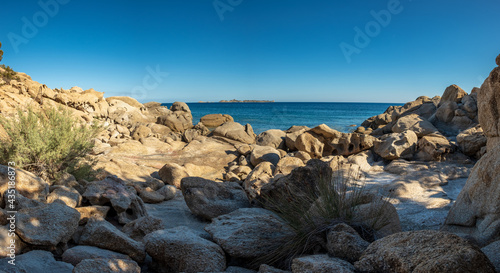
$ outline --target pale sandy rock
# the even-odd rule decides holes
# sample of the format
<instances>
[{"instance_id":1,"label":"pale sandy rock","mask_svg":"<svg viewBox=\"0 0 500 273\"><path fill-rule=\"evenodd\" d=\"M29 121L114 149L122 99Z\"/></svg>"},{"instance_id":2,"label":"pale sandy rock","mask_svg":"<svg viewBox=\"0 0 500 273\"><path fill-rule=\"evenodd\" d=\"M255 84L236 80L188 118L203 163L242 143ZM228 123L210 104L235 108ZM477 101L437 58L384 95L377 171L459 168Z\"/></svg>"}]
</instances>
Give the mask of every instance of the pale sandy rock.
<instances>
[{"instance_id":1,"label":"pale sandy rock","mask_svg":"<svg viewBox=\"0 0 500 273\"><path fill-rule=\"evenodd\" d=\"M259 208L243 208L213 219L211 224L207 225L205 230L210 233L214 241L223 248L225 252L232 257L239 258L255 258L269 253L284 244L294 233L277 215L267 210Z\"/></svg>"},{"instance_id":2,"label":"pale sandy rock","mask_svg":"<svg viewBox=\"0 0 500 273\"><path fill-rule=\"evenodd\" d=\"M257 166L259 164L263 162L269 162L276 166L280 160L281 156L280 152L274 148L267 146L260 146L256 145L250 155L250 162L251 162L253 166Z\"/></svg>"},{"instance_id":3,"label":"pale sandy rock","mask_svg":"<svg viewBox=\"0 0 500 273\"><path fill-rule=\"evenodd\" d=\"M159 193L163 195L164 196L164 200L167 201L173 199L178 191L177 188L171 185L164 185L163 187L156 191Z\"/></svg>"},{"instance_id":4,"label":"pale sandy rock","mask_svg":"<svg viewBox=\"0 0 500 273\"><path fill-rule=\"evenodd\" d=\"M135 99L131 97L123 96L112 96L114 97L110 97L106 98L106 101L111 102L109 101L115 100L119 100L124 102L131 106L132 106L139 109L143 111L146 110L146 107Z\"/></svg>"},{"instance_id":5,"label":"pale sandy rock","mask_svg":"<svg viewBox=\"0 0 500 273\"><path fill-rule=\"evenodd\" d=\"M122 231L126 234L131 238L137 241L141 241L146 235L155 231L163 229L163 225L162 220L156 217L150 216L146 216L135 220L123 226Z\"/></svg>"},{"instance_id":6,"label":"pale sandy rock","mask_svg":"<svg viewBox=\"0 0 500 273\"><path fill-rule=\"evenodd\" d=\"M402 133L407 130L411 130L415 132L419 138L429 134L438 132L434 125L425 119L415 114L411 114L400 118L394 125L391 130L396 133Z\"/></svg>"},{"instance_id":7,"label":"pale sandy rock","mask_svg":"<svg viewBox=\"0 0 500 273\"><path fill-rule=\"evenodd\" d=\"M97 258L93 259L87 259L83 260L73 268L73 273L92 273L96 272L107 273L140 273L141 269L138 264L134 261L127 259L114 259L110 258L106 259L102 258Z\"/></svg>"},{"instance_id":8,"label":"pale sandy rock","mask_svg":"<svg viewBox=\"0 0 500 273\"><path fill-rule=\"evenodd\" d=\"M108 118L115 123L123 125L133 125L139 123L143 123L147 124L148 123L153 122L153 120L144 115L142 111L138 108L130 105L124 101L115 99L109 99L108 102L109 106L107 110L108 112Z\"/></svg>"},{"instance_id":9,"label":"pale sandy rock","mask_svg":"<svg viewBox=\"0 0 500 273\"><path fill-rule=\"evenodd\" d=\"M148 137L152 132L151 129L143 125L141 125L136 127L132 135L132 138L135 140L139 140L139 139Z\"/></svg>"},{"instance_id":10,"label":"pale sandy rock","mask_svg":"<svg viewBox=\"0 0 500 273\"><path fill-rule=\"evenodd\" d=\"M261 164L257 165L247 177L244 182L245 191L249 197L253 199L260 195L261 188L265 185L271 182L275 169L274 165L269 162L262 162Z\"/></svg>"},{"instance_id":11,"label":"pale sandy rock","mask_svg":"<svg viewBox=\"0 0 500 273\"><path fill-rule=\"evenodd\" d=\"M379 138L379 141L375 142L373 151L385 159L392 160L396 159L401 158L411 157L415 150L418 139L417 135L412 131L407 131L403 133L394 133L385 135Z\"/></svg>"},{"instance_id":12,"label":"pale sandy rock","mask_svg":"<svg viewBox=\"0 0 500 273\"><path fill-rule=\"evenodd\" d=\"M252 169L248 166L233 166L236 168L230 169L230 172L236 175L237 180L244 181L252 171Z\"/></svg>"},{"instance_id":13,"label":"pale sandy rock","mask_svg":"<svg viewBox=\"0 0 500 273\"><path fill-rule=\"evenodd\" d=\"M9 254L13 254L17 255L21 253L26 246L26 244L20 239L18 235L14 233L12 237L8 235L13 233L10 231L10 225L5 225L7 226L0 226L0 258L4 258L8 256ZM14 240L14 243L11 241Z\"/></svg>"},{"instance_id":14,"label":"pale sandy rock","mask_svg":"<svg viewBox=\"0 0 500 273\"><path fill-rule=\"evenodd\" d=\"M122 232L110 223L101 218L91 218L86 225L80 238L80 242L81 244L93 246L125 254L136 261L141 262L145 259L146 255L143 244L132 239L126 234Z\"/></svg>"},{"instance_id":15,"label":"pale sandy rock","mask_svg":"<svg viewBox=\"0 0 500 273\"><path fill-rule=\"evenodd\" d=\"M440 105L436 112L435 116L438 121L445 123L450 123L453 119L455 116L455 112L458 108L458 106L456 102L452 101L443 101Z\"/></svg>"},{"instance_id":16,"label":"pale sandy rock","mask_svg":"<svg viewBox=\"0 0 500 273\"><path fill-rule=\"evenodd\" d=\"M217 244L202 238L197 235L187 227L179 227L170 229L156 231L147 235L144 239L146 246L147 253L167 271L174 272L223 272L226 268L226 260L224 252Z\"/></svg>"},{"instance_id":17,"label":"pale sandy rock","mask_svg":"<svg viewBox=\"0 0 500 273\"><path fill-rule=\"evenodd\" d=\"M337 136L339 137L329 139L327 144L325 146L323 154L326 155L330 155L330 154L335 156L339 155L346 156L359 153L366 150L371 149L376 141L375 137L366 134L352 133L347 134L343 133Z\"/></svg>"},{"instance_id":18,"label":"pale sandy rock","mask_svg":"<svg viewBox=\"0 0 500 273\"><path fill-rule=\"evenodd\" d=\"M256 137L256 144L262 146L269 146L273 148L279 149L283 149L286 148L285 137L286 139L286 133L283 131L275 129L271 129L263 132Z\"/></svg>"},{"instance_id":19,"label":"pale sandy rock","mask_svg":"<svg viewBox=\"0 0 500 273\"><path fill-rule=\"evenodd\" d=\"M159 203L164 201L165 197L164 195L155 191L149 187L147 187L145 188L140 190L139 193L139 197L146 203L154 204L155 203Z\"/></svg>"},{"instance_id":20,"label":"pale sandy rock","mask_svg":"<svg viewBox=\"0 0 500 273\"><path fill-rule=\"evenodd\" d=\"M192 213L205 219L210 220L221 215L227 214L241 208L249 207L250 203L243 189L239 184L230 182L219 183L201 178L197 177L188 177L181 180L181 188L185 201Z\"/></svg>"},{"instance_id":21,"label":"pale sandy rock","mask_svg":"<svg viewBox=\"0 0 500 273\"><path fill-rule=\"evenodd\" d=\"M32 208L27 208L19 210L17 214L16 233L24 242L34 245L45 246L55 246L60 243L67 243L78 227L80 216L79 212L73 208L71 208L58 201L57 202Z\"/></svg>"},{"instance_id":22,"label":"pale sandy rock","mask_svg":"<svg viewBox=\"0 0 500 273\"><path fill-rule=\"evenodd\" d=\"M42 179L27 171L15 168L15 172L16 180L15 187L17 192L26 197L30 199L36 199L34 200L44 201L49 193L49 184ZM4 193L9 187L9 167L4 165L0 165L0 193ZM12 166L10 170L12 173Z\"/></svg>"},{"instance_id":23,"label":"pale sandy rock","mask_svg":"<svg viewBox=\"0 0 500 273\"><path fill-rule=\"evenodd\" d=\"M280 174L287 175L291 173L293 169L305 166L304 162L300 158L287 156L281 159L276 166L275 170L274 175Z\"/></svg>"},{"instance_id":24,"label":"pale sandy rock","mask_svg":"<svg viewBox=\"0 0 500 273\"><path fill-rule=\"evenodd\" d=\"M180 111L172 111L167 114L159 117L158 116L157 123L163 125L164 125L170 128L172 131L177 132L184 132L184 131L193 127L192 120L192 116L190 112Z\"/></svg>"},{"instance_id":25,"label":"pale sandy rock","mask_svg":"<svg viewBox=\"0 0 500 273\"><path fill-rule=\"evenodd\" d=\"M106 206L87 206L85 207L80 207L75 209L80 213L80 216L79 225L83 225L87 223L87 221L91 218L106 218L108 211L109 213L110 207Z\"/></svg>"},{"instance_id":26,"label":"pale sandy rock","mask_svg":"<svg viewBox=\"0 0 500 273\"><path fill-rule=\"evenodd\" d=\"M428 230L404 232L392 235L376 241L369 246L359 261L354 264L357 270L364 272L491 272L495 272L493 267L484 254L475 246L455 235L443 232Z\"/></svg>"},{"instance_id":27,"label":"pale sandy rock","mask_svg":"<svg viewBox=\"0 0 500 273\"><path fill-rule=\"evenodd\" d=\"M312 159L310 155L307 153L302 151L298 151L294 153L294 157L301 159L304 163L306 163L311 159Z\"/></svg>"},{"instance_id":28,"label":"pale sandy rock","mask_svg":"<svg viewBox=\"0 0 500 273\"><path fill-rule=\"evenodd\" d=\"M186 170L181 166L175 163L167 163L159 170L159 174L162 179L163 182L167 184L175 186L176 188L180 188L182 178L188 177L189 176Z\"/></svg>"},{"instance_id":29,"label":"pale sandy rock","mask_svg":"<svg viewBox=\"0 0 500 273\"><path fill-rule=\"evenodd\" d=\"M210 114L203 116L200 120L200 122L206 126L206 127L213 128L217 127L227 122L233 122L234 120L230 115L224 114Z\"/></svg>"},{"instance_id":30,"label":"pale sandy rock","mask_svg":"<svg viewBox=\"0 0 500 273\"><path fill-rule=\"evenodd\" d=\"M168 136L172 131L170 128L164 125L154 123L150 123L146 126L151 129L151 134L157 135L157 137L164 136Z\"/></svg>"},{"instance_id":31,"label":"pale sandy rock","mask_svg":"<svg viewBox=\"0 0 500 273\"><path fill-rule=\"evenodd\" d=\"M305 256L298 258L294 259L292 263L292 273L327 273L331 272L346 273L354 273L355 269L353 265L346 261L342 260L338 258L334 258L324 254L316 254L318 255Z\"/></svg>"},{"instance_id":32,"label":"pale sandy rock","mask_svg":"<svg viewBox=\"0 0 500 273\"><path fill-rule=\"evenodd\" d=\"M351 227L345 223L341 223L336 225L331 228L327 235L327 246L328 252L331 256L343 259L352 263L358 260L363 252L369 245L369 243L360 237L358 233Z\"/></svg>"},{"instance_id":33,"label":"pale sandy rock","mask_svg":"<svg viewBox=\"0 0 500 273\"><path fill-rule=\"evenodd\" d=\"M77 208L75 207L81 206L80 205L82 201L82 197L78 191L73 188L71 188L63 186L58 186L48 195L47 199L47 203L52 203L57 200L59 200L66 204L68 206L72 208Z\"/></svg>"},{"instance_id":34,"label":"pale sandy rock","mask_svg":"<svg viewBox=\"0 0 500 273\"><path fill-rule=\"evenodd\" d=\"M430 134L423 137L418 141L417 146L417 153L416 157L420 160L429 161L441 161L445 160L448 154L453 153L455 149L448 139L442 135L438 133L439 134Z\"/></svg>"},{"instance_id":35,"label":"pale sandy rock","mask_svg":"<svg viewBox=\"0 0 500 273\"><path fill-rule=\"evenodd\" d=\"M440 104L449 101L458 103L461 102L462 98L468 94L463 90L463 89L456 85L452 85L448 87L447 87L442 96Z\"/></svg>"},{"instance_id":36,"label":"pale sandy rock","mask_svg":"<svg viewBox=\"0 0 500 273\"><path fill-rule=\"evenodd\" d=\"M358 165L363 172L368 172L372 170L372 166L375 162L374 158L374 154L370 149L369 151L365 151L352 155L348 157L348 162L354 164Z\"/></svg>"},{"instance_id":37,"label":"pale sandy rock","mask_svg":"<svg viewBox=\"0 0 500 273\"><path fill-rule=\"evenodd\" d=\"M323 155L323 150L325 145L322 141L322 137L316 135L308 131L307 131L298 136L295 142L295 147L300 151L306 152L307 153L313 158L321 158Z\"/></svg>"},{"instance_id":38,"label":"pale sandy rock","mask_svg":"<svg viewBox=\"0 0 500 273\"><path fill-rule=\"evenodd\" d=\"M342 136L342 133L329 127L325 124L321 124L308 131L312 132L317 135L321 136L326 139L339 138Z\"/></svg>"},{"instance_id":39,"label":"pale sandy rock","mask_svg":"<svg viewBox=\"0 0 500 273\"><path fill-rule=\"evenodd\" d=\"M68 249L63 253L62 257L62 261L71 264L75 266L84 260L89 259L121 259L125 260L126 259L131 260L127 255L112 251L91 246L79 245L81 246L76 246Z\"/></svg>"},{"instance_id":40,"label":"pale sandy rock","mask_svg":"<svg viewBox=\"0 0 500 273\"><path fill-rule=\"evenodd\" d=\"M287 130L285 139L286 147L291 151L296 151L297 149L295 145L295 142L298 136L307 131L311 129L305 126L293 126Z\"/></svg>"},{"instance_id":41,"label":"pale sandy rock","mask_svg":"<svg viewBox=\"0 0 500 273\"><path fill-rule=\"evenodd\" d=\"M241 124L234 122L227 122L222 125L218 127L212 132L214 136L219 136L223 137L247 144L251 144L255 143L255 138L256 136L250 124L243 126Z\"/></svg>"}]
</instances>

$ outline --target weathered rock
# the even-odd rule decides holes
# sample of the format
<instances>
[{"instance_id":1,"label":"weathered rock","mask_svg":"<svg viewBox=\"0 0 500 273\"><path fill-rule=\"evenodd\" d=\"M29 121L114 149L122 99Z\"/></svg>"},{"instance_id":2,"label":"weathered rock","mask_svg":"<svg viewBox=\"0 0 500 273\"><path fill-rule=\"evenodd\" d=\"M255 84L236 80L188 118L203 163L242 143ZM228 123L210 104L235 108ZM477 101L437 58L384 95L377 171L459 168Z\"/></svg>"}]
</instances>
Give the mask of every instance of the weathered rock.
<instances>
[{"instance_id":1,"label":"weathered rock","mask_svg":"<svg viewBox=\"0 0 500 273\"><path fill-rule=\"evenodd\" d=\"M364 272L491 272L495 272L493 267L484 254L475 246L455 235L443 232L428 230L416 231L398 233L376 241L369 246L363 254L359 261L354 264L357 270Z\"/></svg>"},{"instance_id":2,"label":"weathered rock","mask_svg":"<svg viewBox=\"0 0 500 273\"><path fill-rule=\"evenodd\" d=\"M263 265L260 265L258 273L291 273L291 271L287 271L281 270L265 264L261 264Z\"/></svg>"},{"instance_id":3,"label":"weathered rock","mask_svg":"<svg viewBox=\"0 0 500 273\"><path fill-rule=\"evenodd\" d=\"M152 132L153 131L149 128L143 125L141 125L136 127L132 135L132 138L135 140L139 140L139 139L148 137Z\"/></svg>"},{"instance_id":4,"label":"weathered rock","mask_svg":"<svg viewBox=\"0 0 500 273\"><path fill-rule=\"evenodd\" d=\"M112 97L108 97L107 96L106 101L119 100L124 102L128 104L141 110L145 110L146 108L146 106L142 104L135 99L131 97L123 96L114 96Z\"/></svg>"},{"instance_id":5,"label":"weathered rock","mask_svg":"<svg viewBox=\"0 0 500 273\"><path fill-rule=\"evenodd\" d=\"M104 205L110 203L113 208L118 214L120 223L125 224L136 219L147 216L147 212L145 209L143 201L136 194L134 189L126 186L124 181L114 176L109 176L104 179L105 180L92 182L88 184L85 193L82 195L93 205Z\"/></svg>"},{"instance_id":6,"label":"weathered rock","mask_svg":"<svg viewBox=\"0 0 500 273\"><path fill-rule=\"evenodd\" d=\"M306 163L311 159L313 158L307 153L302 151L298 151L294 153L294 157L301 159L304 163Z\"/></svg>"},{"instance_id":7,"label":"weathered rock","mask_svg":"<svg viewBox=\"0 0 500 273\"><path fill-rule=\"evenodd\" d=\"M260 195L261 188L266 184L271 182L275 168L270 162L262 162L261 164L257 165L251 173L247 177L244 182L245 191L249 197L253 199Z\"/></svg>"},{"instance_id":8,"label":"weathered rock","mask_svg":"<svg viewBox=\"0 0 500 273\"><path fill-rule=\"evenodd\" d=\"M296 151L297 149L295 145L296 139L297 141L298 136L307 131L311 129L305 126L293 126L287 130L285 139L286 147L291 151Z\"/></svg>"},{"instance_id":9,"label":"weathered rock","mask_svg":"<svg viewBox=\"0 0 500 273\"><path fill-rule=\"evenodd\" d=\"M253 150L250 155L250 161L253 166L256 166L265 161L270 162L274 165L276 166L281 158L280 153L279 151L274 148L267 146L256 146Z\"/></svg>"},{"instance_id":10,"label":"weathered rock","mask_svg":"<svg viewBox=\"0 0 500 273\"><path fill-rule=\"evenodd\" d=\"M82 261L88 259L121 259L125 260L126 259L131 260L127 255L112 251L96 247L90 246L79 245L69 249L64 252L62 256L62 261L68 263L72 264L74 267Z\"/></svg>"},{"instance_id":11,"label":"weathered rock","mask_svg":"<svg viewBox=\"0 0 500 273\"><path fill-rule=\"evenodd\" d=\"M455 112L458 108L457 103L453 101L445 101L443 102L442 102L437 110L435 115L437 120L441 122L448 123L452 121L455 116Z\"/></svg>"},{"instance_id":12,"label":"weathered rock","mask_svg":"<svg viewBox=\"0 0 500 273\"><path fill-rule=\"evenodd\" d=\"M481 87L478 93L478 115L479 121L484 131L485 135L489 138L495 138L500 137L500 71L500 67L495 67L492 71L489 76L484 82Z\"/></svg>"},{"instance_id":13,"label":"weathered rock","mask_svg":"<svg viewBox=\"0 0 500 273\"><path fill-rule=\"evenodd\" d=\"M448 101L459 103L463 97L467 95L467 94L463 89L456 85L452 85L448 87L447 87L442 96L441 99L440 105Z\"/></svg>"},{"instance_id":14,"label":"weathered rock","mask_svg":"<svg viewBox=\"0 0 500 273\"><path fill-rule=\"evenodd\" d=\"M426 135L439 132L434 126L434 125L425 119L415 114L411 114L400 118L394 125L391 130L396 133L402 133L408 130L414 131L418 137L422 137Z\"/></svg>"},{"instance_id":15,"label":"weathered rock","mask_svg":"<svg viewBox=\"0 0 500 273\"><path fill-rule=\"evenodd\" d=\"M223 272L226 268L226 261L224 252L217 244L199 237L188 228L184 227L178 227L176 228L156 231L147 235L144 239L146 246L147 253L157 262L162 266L164 272Z\"/></svg>"},{"instance_id":16,"label":"weathered rock","mask_svg":"<svg viewBox=\"0 0 500 273\"><path fill-rule=\"evenodd\" d=\"M15 230L15 223L12 225L9 224L5 226L0 226L0 258L4 258L11 254L16 254L14 255L21 254L26 245L15 233L11 236L8 235L13 233L8 230ZM14 240L14 242L11 241Z\"/></svg>"},{"instance_id":17,"label":"weathered rock","mask_svg":"<svg viewBox=\"0 0 500 273\"><path fill-rule=\"evenodd\" d=\"M148 188L142 189L139 193L139 197L146 203L151 203L151 204L163 202L165 198L166 197L162 194L152 190L150 187L146 187Z\"/></svg>"},{"instance_id":18,"label":"weathered rock","mask_svg":"<svg viewBox=\"0 0 500 273\"><path fill-rule=\"evenodd\" d=\"M242 208L225 215L213 219L211 223L204 229L211 234L215 242L222 247L227 254L233 257L242 258L255 258L267 254L283 245L294 233L283 220L273 213L267 210L259 208Z\"/></svg>"},{"instance_id":19,"label":"weathered rock","mask_svg":"<svg viewBox=\"0 0 500 273\"><path fill-rule=\"evenodd\" d=\"M190 112L177 111L175 112L171 111L166 115L157 118L157 123L169 127L172 131L177 132L184 132L184 131L193 127L192 120L192 116Z\"/></svg>"},{"instance_id":20,"label":"weathered rock","mask_svg":"<svg viewBox=\"0 0 500 273\"><path fill-rule=\"evenodd\" d=\"M145 250L143 244L132 239L118 229L110 223L101 218L102 219L91 218L86 225L80 239L80 243L83 244L97 247L125 254L131 257L134 261L142 262L146 256Z\"/></svg>"},{"instance_id":21,"label":"weathered rock","mask_svg":"<svg viewBox=\"0 0 500 273\"><path fill-rule=\"evenodd\" d=\"M83 225L87 223L87 221L91 218L105 218L110 209L110 207L104 206L89 206L85 207L80 207L75 209L80 213L80 216L79 225Z\"/></svg>"},{"instance_id":22,"label":"weathered rock","mask_svg":"<svg viewBox=\"0 0 500 273\"><path fill-rule=\"evenodd\" d=\"M16 181L15 186L17 192L26 197L30 199L34 199L40 201L44 201L49 193L49 184L42 179L27 171L19 169L15 169L15 177ZM9 166L0 165L0 194L4 195L4 193L9 187ZM12 166L11 169L12 172Z\"/></svg>"},{"instance_id":23,"label":"weathered rock","mask_svg":"<svg viewBox=\"0 0 500 273\"><path fill-rule=\"evenodd\" d=\"M81 204L82 198L82 197L78 191L72 188L70 188L63 186L57 186L57 188L50 193L47 198L47 203L53 203L54 201L59 200L66 204L66 205L70 207L75 208Z\"/></svg>"},{"instance_id":24,"label":"weathered rock","mask_svg":"<svg viewBox=\"0 0 500 273\"><path fill-rule=\"evenodd\" d=\"M255 143L255 138L256 136L250 124L243 126L241 124L234 122L227 122L222 125L218 127L213 131L213 135L216 136L226 137L226 138L247 144L251 144Z\"/></svg>"},{"instance_id":25,"label":"weathered rock","mask_svg":"<svg viewBox=\"0 0 500 273\"><path fill-rule=\"evenodd\" d=\"M454 152L454 147L447 138L440 134L430 134L423 137L418 141L417 146L417 158L421 160L428 161L444 161L447 155Z\"/></svg>"},{"instance_id":26,"label":"weathered rock","mask_svg":"<svg viewBox=\"0 0 500 273\"><path fill-rule=\"evenodd\" d=\"M500 272L500 250L499 252L500 246L500 240L495 242L494 242L485 247L481 248L481 250L488 258L494 266L496 271L496 272Z\"/></svg>"},{"instance_id":27,"label":"weathered rock","mask_svg":"<svg viewBox=\"0 0 500 273\"><path fill-rule=\"evenodd\" d=\"M328 155L339 156L337 155L348 156L354 154L356 154L369 149L372 148L376 139L375 137L366 134L350 133L351 134L342 133L339 137L331 139L324 149L323 155Z\"/></svg>"},{"instance_id":28,"label":"weathered rock","mask_svg":"<svg viewBox=\"0 0 500 273\"><path fill-rule=\"evenodd\" d=\"M323 141L322 137L318 136L311 132L307 131L298 136L295 142L295 146L299 151L303 151L307 153L313 158L321 158L323 155L323 150L325 145Z\"/></svg>"},{"instance_id":29,"label":"weathered rock","mask_svg":"<svg viewBox=\"0 0 500 273\"><path fill-rule=\"evenodd\" d=\"M258 272L250 269L249 269L241 267L234 266L230 266L226 269L225 273L256 273Z\"/></svg>"},{"instance_id":30,"label":"weathered rock","mask_svg":"<svg viewBox=\"0 0 500 273\"><path fill-rule=\"evenodd\" d=\"M331 228L327 235L327 245L328 253L333 256L350 262L354 262L358 260L363 252L369 245L369 243L361 238L359 235L353 228L346 224L342 223L336 225Z\"/></svg>"},{"instance_id":31,"label":"weathered rock","mask_svg":"<svg viewBox=\"0 0 500 273\"><path fill-rule=\"evenodd\" d=\"M200 122L206 126L206 127L213 128L217 127L227 122L233 122L234 120L230 115L224 114L210 114L203 116L200 120Z\"/></svg>"},{"instance_id":32,"label":"weathered rock","mask_svg":"<svg viewBox=\"0 0 500 273\"><path fill-rule=\"evenodd\" d=\"M455 202L450 210L445 223L444 229L448 231L471 234L480 245L485 245L500 238L499 229L500 231L500 183L497 182L500 180L500 147L496 146L493 150L489 150L475 165L466 183Z\"/></svg>"},{"instance_id":33,"label":"weathered rock","mask_svg":"<svg viewBox=\"0 0 500 273\"><path fill-rule=\"evenodd\" d=\"M112 259L96 258L94 259L86 259L82 261L77 265L73 268L73 273L93 273L97 272L106 273L140 273L141 269L138 264L134 261L127 259Z\"/></svg>"},{"instance_id":34,"label":"weathered rock","mask_svg":"<svg viewBox=\"0 0 500 273\"><path fill-rule=\"evenodd\" d=\"M306 256L294 259L292 263L292 272L295 273L314 273L327 273L331 272L346 273L354 273L355 269L353 265L346 261L336 258L329 257L328 255L323 255L320 254L316 255Z\"/></svg>"},{"instance_id":35,"label":"weathered rock","mask_svg":"<svg viewBox=\"0 0 500 273\"><path fill-rule=\"evenodd\" d=\"M183 179L182 178L181 186L182 192L187 205L193 214L197 215L209 220L216 217L232 212L238 209L248 207L250 204L244 190L236 183L229 182L219 183L201 178L195 177L188 177Z\"/></svg>"},{"instance_id":36,"label":"weathered rock","mask_svg":"<svg viewBox=\"0 0 500 273\"><path fill-rule=\"evenodd\" d=\"M372 170L372 165L374 165L374 153L370 150L362 152L352 155L348 157L348 162L359 166L361 171L366 172L368 172Z\"/></svg>"},{"instance_id":37,"label":"weathered rock","mask_svg":"<svg viewBox=\"0 0 500 273\"><path fill-rule=\"evenodd\" d=\"M142 241L143 237L152 232L163 229L163 224L161 219L151 216L146 216L135 220L127 224L122 228L122 232L126 234L133 239L137 241Z\"/></svg>"},{"instance_id":38,"label":"weathered rock","mask_svg":"<svg viewBox=\"0 0 500 273\"><path fill-rule=\"evenodd\" d=\"M286 133L283 131L275 129L271 129L263 132L256 137L256 144L262 146L269 146L273 148L280 149L286 149L286 142L285 144Z\"/></svg>"},{"instance_id":39,"label":"weathered rock","mask_svg":"<svg viewBox=\"0 0 500 273\"><path fill-rule=\"evenodd\" d=\"M178 191L177 188L171 185L166 185L164 186L158 190L156 191L159 193L163 195L164 196L164 200L167 201L173 199Z\"/></svg>"},{"instance_id":40,"label":"weathered rock","mask_svg":"<svg viewBox=\"0 0 500 273\"><path fill-rule=\"evenodd\" d=\"M32 208L27 208L19 210L17 214L17 222L16 233L23 241L33 245L48 246L55 246L60 243L64 243L68 242L72 235L77 229L80 216L78 211L59 202L39 206Z\"/></svg>"},{"instance_id":41,"label":"weathered rock","mask_svg":"<svg viewBox=\"0 0 500 273\"><path fill-rule=\"evenodd\" d=\"M470 156L474 156L479 159L482 155L480 150L487 145L487 139L483 131L482 127L478 126L466 130L457 135L457 142L459 146L461 151L466 155Z\"/></svg>"},{"instance_id":42,"label":"weathered rock","mask_svg":"<svg viewBox=\"0 0 500 273\"><path fill-rule=\"evenodd\" d=\"M287 175L291 173L293 169L305 166L305 165L302 160L296 157L287 156L283 158L277 163L274 175L280 174Z\"/></svg>"},{"instance_id":43,"label":"weathered rock","mask_svg":"<svg viewBox=\"0 0 500 273\"><path fill-rule=\"evenodd\" d=\"M374 152L376 153L385 159L392 160L400 158L405 158L413 156L416 146L418 139L417 135L412 131L407 131L403 133L395 133L384 135L380 137L379 141L375 142L374 148Z\"/></svg>"},{"instance_id":44,"label":"weathered rock","mask_svg":"<svg viewBox=\"0 0 500 273\"><path fill-rule=\"evenodd\" d=\"M34 250L15 257L15 265L7 263L12 259L7 258L0 260L0 272L17 273L41 273L45 272L58 273L72 273L73 267L71 264L54 260L53 254L47 251L38 250Z\"/></svg>"},{"instance_id":45,"label":"weathered rock","mask_svg":"<svg viewBox=\"0 0 500 273\"><path fill-rule=\"evenodd\" d=\"M175 186L176 188L180 188L182 179L189 176L189 175L185 169L181 166L175 163L167 163L159 170L159 174L162 179L163 182L167 184Z\"/></svg>"},{"instance_id":46,"label":"weathered rock","mask_svg":"<svg viewBox=\"0 0 500 273\"><path fill-rule=\"evenodd\" d=\"M107 117L113 121L114 123L119 124L126 126L133 125L139 123L148 123L152 121L142 113L141 109L130 105L122 100L114 99L108 100L109 106L107 109Z\"/></svg>"},{"instance_id":47,"label":"weathered rock","mask_svg":"<svg viewBox=\"0 0 500 273\"><path fill-rule=\"evenodd\" d=\"M252 171L252 169L248 166L234 166L234 168L230 168L230 172L237 176L237 180L244 181Z\"/></svg>"}]
</instances>

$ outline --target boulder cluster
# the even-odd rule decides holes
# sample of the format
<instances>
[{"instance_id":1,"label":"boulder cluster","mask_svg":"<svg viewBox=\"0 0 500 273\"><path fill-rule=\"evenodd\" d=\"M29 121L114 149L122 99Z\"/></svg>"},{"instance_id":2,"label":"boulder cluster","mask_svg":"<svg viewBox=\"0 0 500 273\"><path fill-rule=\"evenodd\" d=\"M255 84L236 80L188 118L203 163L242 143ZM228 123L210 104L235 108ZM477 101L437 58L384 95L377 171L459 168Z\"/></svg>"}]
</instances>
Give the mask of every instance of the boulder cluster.
<instances>
[{"instance_id":1,"label":"boulder cluster","mask_svg":"<svg viewBox=\"0 0 500 273\"><path fill-rule=\"evenodd\" d=\"M476 88L469 94L456 85L449 86L441 97L421 97L402 106L391 106L384 113L368 119L352 133L342 133L322 124L313 128L294 126L285 131L272 129L256 135L250 124L242 125L226 114L209 114L195 124L187 103L175 102L168 108L156 102L142 104L130 97L104 97L104 93L74 87L68 90L50 88L33 80L26 74L18 73L18 80L0 80L0 114L13 117L19 105L37 108L60 107L67 109L82 122L102 124L103 131L93 140L94 147L90 155L100 172L96 181L78 180L69 173L63 173L57 181L47 181L24 170L16 169L16 225L14 237L9 237L8 209L6 205L9 174L8 167L0 164L0 253L0 272L38 272L52 270L63 272L492 272L500 270L498 243L500 239L500 176L500 149L500 68L496 67L480 88ZM254 264L262 257L286 244L297 232L279 215L261 205L284 192L296 197L304 194L306 185L316 185L322 178L352 176L360 178L384 171L398 176L391 184L368 189L356 206L354 220L373 229L370 239L358 227L342 222L333 223L324 232L319 249L294 258L289 264ZM423 209L438 208L449 212L442 230L422 230L404 217L397 203L418 203ZM418 197L435 195L451 180L466 177L471 174L455 202L450 198L433 204ZM11 239L15 239L16 271L7 264ZM310 203L309 214L315 216L322 199ZM395 199L380 196L388 191ZM0 137L5 137L5 130L0 125ZM477 162L471 173L468 167Z\"/></svg>"}]
</instances>

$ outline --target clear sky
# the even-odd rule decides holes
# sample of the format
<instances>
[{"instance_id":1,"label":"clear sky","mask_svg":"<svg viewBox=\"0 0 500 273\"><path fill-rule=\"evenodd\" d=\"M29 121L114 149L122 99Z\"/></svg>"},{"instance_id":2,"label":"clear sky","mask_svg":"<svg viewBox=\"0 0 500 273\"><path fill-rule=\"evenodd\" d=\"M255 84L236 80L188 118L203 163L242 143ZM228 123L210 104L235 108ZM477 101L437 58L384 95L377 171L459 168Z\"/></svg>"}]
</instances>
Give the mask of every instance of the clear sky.
<instances>
[{"instance_id":1,"label":"clear sky","mask_svg":"<svg viewBox=\"0 0 500 273\"><path fill-rule=\"evenodd\" d=\"M52 88L77 86L104 91L106 96L126 95L136 97L140 102L153 101L167 102L178 101L194 102L227 99L263 99L280 101L381 102L404 102L412 100L421 95L440 95L449 84L457 84L469 93L473 86L479 86L495 65L495 58L500 52L499 18L500 0L467 1L461 0L362 0L356 1L300 0L133 0L36 0L3 1L1 10L0 39L4 53L3 63L29 75Z\"/></svg>"}]
</instances>

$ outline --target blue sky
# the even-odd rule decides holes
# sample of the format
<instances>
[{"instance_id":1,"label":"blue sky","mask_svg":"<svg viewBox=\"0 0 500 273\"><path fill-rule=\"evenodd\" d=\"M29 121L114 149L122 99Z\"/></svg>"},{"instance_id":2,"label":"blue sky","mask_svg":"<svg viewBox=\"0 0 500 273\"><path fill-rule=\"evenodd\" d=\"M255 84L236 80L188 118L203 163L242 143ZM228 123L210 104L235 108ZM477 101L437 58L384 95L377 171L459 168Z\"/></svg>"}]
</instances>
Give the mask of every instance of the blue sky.
<instances>
[{"instance_id":1,"label":"blue sky","mask_svg":"<svg viewBox=\"0 0 500 273\"><path fill-rule=\"evenodd\" d=\"M437 1L424 0L342 1L312 0L189 0L142 1L50 0L32 1L19 0L2 2L0 33L4 57L2 62L53 88L78 86L105 92L105 96L128 95L143 101L173 102L217 101L223 99L264 99L280 101L383 102L404 102L412 100L421 95L440 95L449 84L457 84L469 93L473 86L479 86L495 65L494 59L500 52L500 38L497 21L500 10L500 0L470 1L447 0Z\"/></svg>"}]
</instances>

